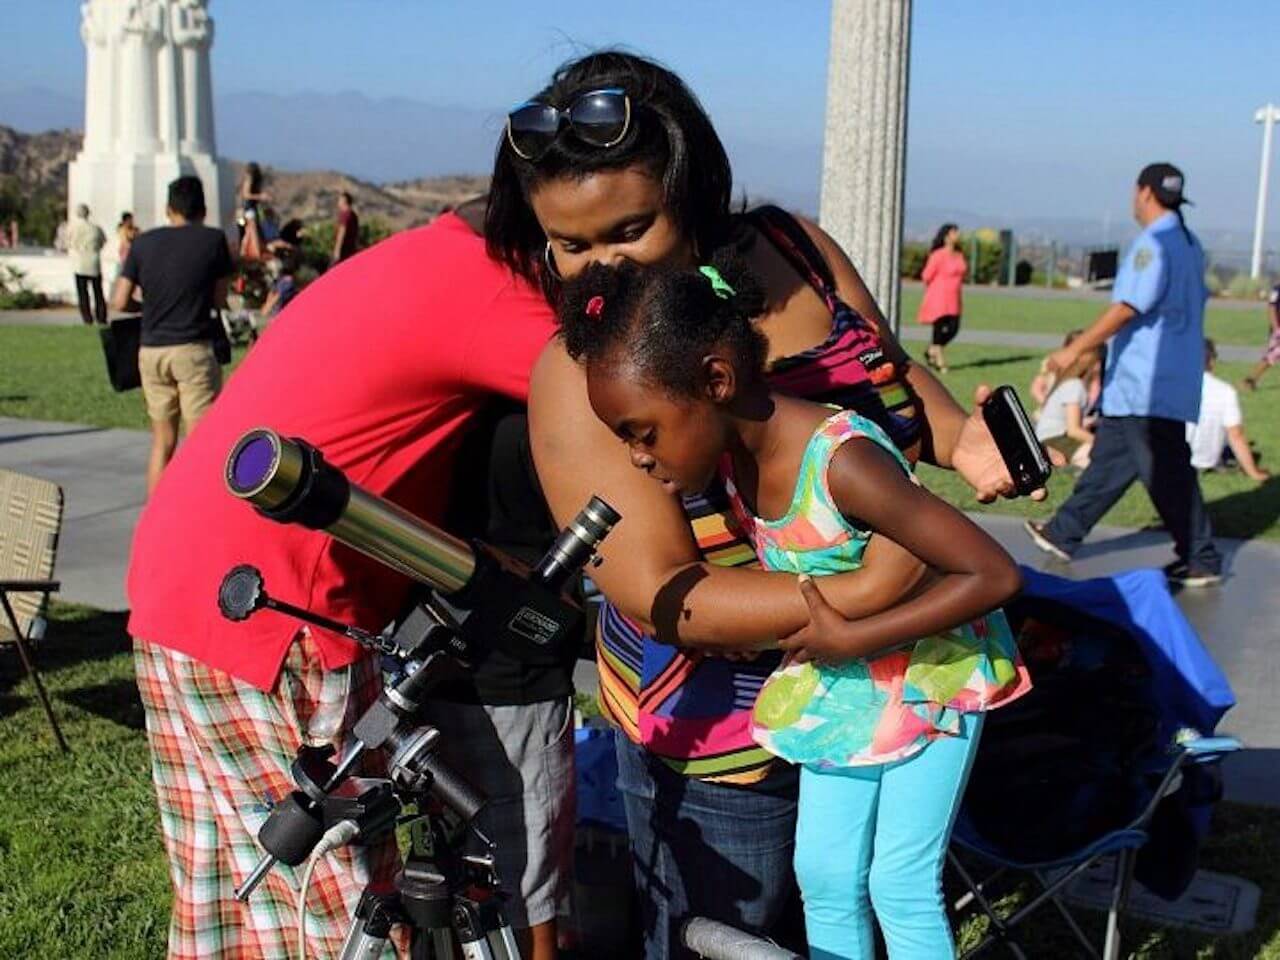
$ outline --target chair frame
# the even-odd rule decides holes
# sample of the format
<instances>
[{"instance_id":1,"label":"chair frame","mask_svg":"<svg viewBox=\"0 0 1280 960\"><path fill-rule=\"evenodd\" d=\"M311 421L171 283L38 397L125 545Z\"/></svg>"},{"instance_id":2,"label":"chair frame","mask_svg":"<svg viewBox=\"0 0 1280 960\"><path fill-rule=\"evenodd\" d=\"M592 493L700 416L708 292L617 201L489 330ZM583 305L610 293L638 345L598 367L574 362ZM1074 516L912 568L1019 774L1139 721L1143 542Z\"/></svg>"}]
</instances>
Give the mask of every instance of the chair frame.
<instances>
[{"instance_id":1,"label":"chair frame","mask_svg":"<svg viewBox=\"0 0 1280 960\"><path fill-rule=\"evenodd\" d=\"M2 580L0 584L0 601L9 624L22 663L33 683L59 746L64 753L70 753L70 749L61 731L45 688L27 646L27 640L19 626L17 617L8 596L9 592L20 593L40 593L44 595L46 605L50 595L60 590L60 581L48 580Z\"/></svg>"},{"instance_id":2,"label":"chair frame","mask_svg":"<svg viewBox=\"0 0 1280 960\"><path fill-rule=\"evenodd\" d=\"M1053 903L1086 953L1095 960L1118 960L1120 953L1120 922L1131 891L1137 854L1149 838L1149 827L1160 803L1182 786L1181 773L1185 766L1214 762L1242 748L1242 743L1230 737L1203 737L1179 745L1168 768L1145 808L1126 826L1109 832L1073 856L1069 855L1049 863L1020 863L1002 859L959 839L953 841L953 848L948 850L947 859L969 891L955 902L954 909L958 911L975 902L990 921L991 930L978 945L962 955L961 960L978 956L998 944L1003 944L1020 960L1026 960L1027 955L1016 937L1015 927L1046 903ZM1118 860L1107 919L1103 950L1100 954L1062 900L1061 893L1075 879L1101 859L1116 852ZM1031 901L1006 918L999 917L985 890L994 880L1011 871L1026 872L1034 876L1043 889ZM956 856L955 845L989 862L1000 864L1000 869L977 882ZM1049 880L1049 870L1070 864L1069 869L1055 879Z\"/></svg>"}]
</instances>

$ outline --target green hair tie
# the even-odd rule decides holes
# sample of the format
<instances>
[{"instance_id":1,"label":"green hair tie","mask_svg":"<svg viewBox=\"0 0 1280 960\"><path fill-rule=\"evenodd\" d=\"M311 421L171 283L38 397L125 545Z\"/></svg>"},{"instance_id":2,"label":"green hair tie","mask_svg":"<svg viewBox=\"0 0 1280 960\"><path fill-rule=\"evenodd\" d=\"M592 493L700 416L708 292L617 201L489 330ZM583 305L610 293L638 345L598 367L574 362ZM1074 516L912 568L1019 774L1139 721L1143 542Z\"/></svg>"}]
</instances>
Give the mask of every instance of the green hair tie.
<instances>
[{"instance_id":1,"label":"green hair tie","mask_svg":"<svg viewBox=\"0 0 1280 960\"><path fill-rule=\"evenodd\" d=\"M715 266L705 265L699 268L699 272L705 276L710 282L714 292L721 299L728 299L734 295L735 291L724 279Z\"/></svg>"}]
</instances>

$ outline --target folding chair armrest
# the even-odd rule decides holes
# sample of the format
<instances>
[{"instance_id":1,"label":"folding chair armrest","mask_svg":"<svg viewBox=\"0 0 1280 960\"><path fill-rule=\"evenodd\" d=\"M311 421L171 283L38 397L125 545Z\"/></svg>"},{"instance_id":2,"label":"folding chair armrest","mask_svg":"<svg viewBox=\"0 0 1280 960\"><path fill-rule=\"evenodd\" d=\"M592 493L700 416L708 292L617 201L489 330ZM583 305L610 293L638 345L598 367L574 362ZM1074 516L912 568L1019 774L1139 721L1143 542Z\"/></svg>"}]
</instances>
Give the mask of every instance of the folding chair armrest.
<instances>
[{"instance_id":1,"label":"folding chair armrest","mask_svg":"<svg viewBox=\"0 0 1280 960\"><path fill-rule=\"evenodd\" d=\"M60 581L50 580L0 580L0 592L28 592L53 593L60 591Z\"/></svg>"}]
</instances>

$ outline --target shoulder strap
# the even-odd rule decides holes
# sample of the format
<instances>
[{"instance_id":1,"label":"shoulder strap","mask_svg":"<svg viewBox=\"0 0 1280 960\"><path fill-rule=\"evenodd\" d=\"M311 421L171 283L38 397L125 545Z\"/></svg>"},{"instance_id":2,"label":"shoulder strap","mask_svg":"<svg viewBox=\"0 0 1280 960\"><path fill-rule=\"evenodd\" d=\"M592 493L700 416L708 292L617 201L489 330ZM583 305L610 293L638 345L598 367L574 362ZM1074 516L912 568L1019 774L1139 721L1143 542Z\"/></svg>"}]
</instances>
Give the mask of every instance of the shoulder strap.
<instances>
[{"instance_id":1,"label":"shoulder strap","mask_svg":"<svg viewBox=\"0 0 1280 960\"><path fill-rule=\"evenodd\" d=\"M774 205L766 205L748 212L749 221L763 233L831 307L836 295L836 284L830 266L808 233L792 214Z\"/></svg>"}]
</instances>

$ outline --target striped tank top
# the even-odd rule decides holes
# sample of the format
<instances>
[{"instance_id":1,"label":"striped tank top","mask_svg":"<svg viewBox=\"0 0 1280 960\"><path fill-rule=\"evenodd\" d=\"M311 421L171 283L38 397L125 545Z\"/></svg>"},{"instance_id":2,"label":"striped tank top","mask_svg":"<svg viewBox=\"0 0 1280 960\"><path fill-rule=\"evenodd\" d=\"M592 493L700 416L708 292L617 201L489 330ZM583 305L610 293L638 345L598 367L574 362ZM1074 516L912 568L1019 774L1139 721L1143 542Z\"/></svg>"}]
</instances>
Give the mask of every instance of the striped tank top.
<instances>
[{"instance_id":1,"label":"striped tank top","mask_svg":"<svg viewBox=\"0 0 1280 960\"><path fill-rule=\"evenodd\" d=\"M747 663L680 649L656 641L610 604L605 603L598 621L597 644L601 707L606 716L629 737L680 772L695 778L747 783L764 778L773 759L751 736L751 711L761 687L780 662L780 655L768 652ZM865 319L839 298L831 270L804 228L784 210L764 206L747 214L748 221L785 256L823 300L832 314L832 331L822 343L802 353L775 360L767 374L773 390L855 411L877 424L901 451L913 446L922 434L917 402L904 380L905 367L885 349L874 322ZM704 560L717 565L736 566L754 563L756 554L742 534L722 483L718 481L704 494L684 498L684 509Z\"/></svg>"}]
</instances>

